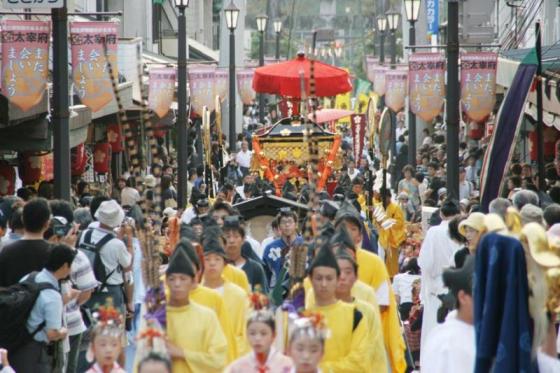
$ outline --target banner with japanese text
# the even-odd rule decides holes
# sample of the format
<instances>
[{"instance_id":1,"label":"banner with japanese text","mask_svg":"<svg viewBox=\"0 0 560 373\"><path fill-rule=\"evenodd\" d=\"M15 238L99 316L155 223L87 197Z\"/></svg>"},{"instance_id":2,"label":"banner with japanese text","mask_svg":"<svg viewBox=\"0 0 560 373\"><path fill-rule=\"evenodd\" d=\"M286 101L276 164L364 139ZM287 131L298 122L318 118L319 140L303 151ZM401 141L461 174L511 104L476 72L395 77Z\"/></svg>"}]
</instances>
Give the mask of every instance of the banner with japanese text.
<instances>
[{"instance_id":1,"label":"banner with japanese text","mask_svg":"<svg viewBox=\"0 0 560 373\"><path fill-rule=\"evenodd\" d=\"M203 107L206 106L210 111L213 111L215 106L215 72L216 68L213 66L189 66L188 74L190 91L190 102L192 109L197 115L201 116L203 112Z\"/></svg>"},{"instance_id":2,"label":"banner with japanese text","mask_svg":"<svg viewBox=\"0 0 560 373\"><path fill-rule=\"evenodd\" d=\"M72 55L72 61L73 79L75 90L81 102L96 113L113 100L114 94L108 65L110 61L113 71L113 79L118 80L117 57L118 24L114 22L70 22L70 39Z\"/></svg>"},{"instance_id":3,"label":"banner with japanese text","mask_svg":"<svg viewBox=\"0 0 560 373\"><path fill-rule=\"evenodd\" d=\"M461 99L462 109L470 120L477 122L484 122L493 111L496 100L496 82L497 54L493 52L469 52L461 55Z\"/></svg>"},{"instance_id":4,"label":"banner with japanese text","mask_svg":"<svg viewBox=\"0 0 560 373\"><path fill-rule=\"evenodd\" d=\"M172 67L166 67L164 68L154 68L149 70L149 95L148 100L150 109L154 111L159 118L163 118L168 112L173 102L175 89L176 77L176 70Z\"/></svg>"},{"instance_id":5,"label":"banner with japanese text","mask_svg":"<svg viewBox=\"0 0 560 373\"><path fill-rule=\"evenodd\" d=\"M385 97L385 105L391 109L392 111L396 113L402 110L405 106L405 100L407 92L407 87L408 71L404 69L388 70L385 75L385 84L386 88Z\"/></svg>"},{"instance_id":6,"label":"banner with japanese text","mask_svg":"<svg viewBox=\"0 0 560 373\"><path fill-rule=\"evenodd\" d=\"M369 81L373 83L374 79L373 70L378 66L379 62L378 58L369 56L367 56L365 60L365 66L364 71L366 71L366 74Z\"/></svg>"},{"instance_id":7,"label":"banner with japanese text","mask_svg":"<svg viewBox=\"0 0 560 373\"><path fill-rule=\"evenodd\" d=\"M227 68L216 68L215 73L215 95L219 96L221 100L224 100L228 94L229 82L229 73Z\"/></svg>"},{"instance_id":8,"label":"banner with japanese text","mask_svg":"<svg viewBox=\"0 0 560 373\"><path fill-rule=\"evenodd\" d=\"M13 104L25 112L37 105L42 99L47 87L48 72L50 29L50 22L9 20L5 19L0 22L2 46L2 94Z\"/></svg>"},{"instance_id":9,"label":"banner with japanese text","mask_svg":"<svg viewBox=\"0 0 560 373\"><path fill-rule=\"evenodd\" d=\"M385 75L388 70L388 68L386 67L378 66L374 68L373 69L373 88L374 92L381 96L383 96L385 93L386 88Z\"/></svg>"},{"instance_id":10,"label":"banner with japanese text","mask_svg":"<svg viewBox=\"0 0 560 373\"><path fill-rule=\"evenodd\" d=\"M409 59L409 74L408 81L410 110L424 121L431 122L435 117L441 113L443 107L445 94L445 75L446 71L445 58L441 53L413 53Z\"/></svg>"},{"instance_id":11,"label":"banner with japanese text","mask_svg":"<svg viewBox=\"0 0 560 373\"><path fill-rule=\"evenodd\" d=\"M242 101L244 105L250 105L256 97L256 93L252 87L252 82L254 74L254 69L245 69L237 72L237 84L238 92Z\"/></svg>"},{"instance_id":12,"label":"banner with japanese text","mask_svg":"<svg viewBox=\"0 0 560 373\"><path fill-rule=\"evenodd\" d=\"M354 159L358 162L361 158L364 147L366 135L366 118L365 114L356 114L351 116L352 131L353 141L353 149Z\"/></svg>"}]
</instances>

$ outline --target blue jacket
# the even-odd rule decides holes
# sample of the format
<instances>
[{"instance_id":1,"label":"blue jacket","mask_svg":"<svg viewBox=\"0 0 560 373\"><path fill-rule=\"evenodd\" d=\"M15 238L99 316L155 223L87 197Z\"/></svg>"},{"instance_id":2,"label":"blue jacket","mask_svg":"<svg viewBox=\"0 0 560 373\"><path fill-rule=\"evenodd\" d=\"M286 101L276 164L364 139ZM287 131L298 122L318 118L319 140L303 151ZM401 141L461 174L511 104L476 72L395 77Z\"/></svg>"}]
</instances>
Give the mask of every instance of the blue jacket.
<instances>
[{"instance_id":1,"label":"blue jacket","mask_svg":"<svg viewBox=\"0 0 560 373\"><path fill-rule=\"evenodd\" d=\"M493 233L484 236L477 249L474 285L474 314L476 338L476 356L475 373L498 372L524 372L528 373L537 371L536 366L531 360L532 330L528 301L529 293L525 256L521 243L516 239Z\"/></svg>"}]
</instances>

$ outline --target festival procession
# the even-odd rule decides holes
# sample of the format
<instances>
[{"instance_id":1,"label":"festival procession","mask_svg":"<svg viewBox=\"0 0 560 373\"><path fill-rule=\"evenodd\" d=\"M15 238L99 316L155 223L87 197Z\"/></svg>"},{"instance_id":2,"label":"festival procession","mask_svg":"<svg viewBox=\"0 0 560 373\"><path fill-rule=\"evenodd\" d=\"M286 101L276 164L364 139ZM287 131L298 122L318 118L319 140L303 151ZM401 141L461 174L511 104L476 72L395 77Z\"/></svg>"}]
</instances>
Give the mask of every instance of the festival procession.
<instances>
[{"instance_id":1,"label":"festival procession","mask_svg":"<svg viewBox=\"0 0 560 373\"><path fill-rule=\"evenodd\" d=\"M1 0L0 9L0 373L490 373L560 373L560 32L560 5L551 0L175 0Z\"/></svg>"}]
</instances>

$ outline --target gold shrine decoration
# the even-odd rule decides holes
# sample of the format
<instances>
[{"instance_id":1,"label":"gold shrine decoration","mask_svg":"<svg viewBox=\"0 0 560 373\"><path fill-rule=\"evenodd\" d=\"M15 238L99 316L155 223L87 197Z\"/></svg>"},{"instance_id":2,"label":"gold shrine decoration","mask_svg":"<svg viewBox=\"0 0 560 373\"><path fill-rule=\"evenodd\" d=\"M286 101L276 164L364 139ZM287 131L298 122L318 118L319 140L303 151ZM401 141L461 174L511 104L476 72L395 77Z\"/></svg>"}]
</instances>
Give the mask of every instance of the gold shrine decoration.
<instances>
[{"instance_id":1,"label":"gold shrine decoration","mask_svg":"<svg viewBox=\"0 0 560 373\"><path fill-rule=\"evenodd\" d=\"M305 165L309 160L309 155L307 151L307 143L302 141L290 141L286 140L281 142L279 141L265 141L261 140L260 144L263 154L266 158L275 160L281 162L293 162L298 165ZM333 146L334 141L333 137L328 139L318 140L318 154L319 158L326 159L329 155ZM339 170L342 166L342 163L340 159L334 161L334 168Z\"/></svg>"},{"instance_id":2,"label":"gold shrine decoration","mask_svg":"<svg viewBox=\"0 0 560 373\"><path fill-rule=\"evenodd\" d=\"M317 191L322 191L324 188L337 160L340 164L340 157L336 157L341 144L342 140L341 136L337 135L335 138L332 148L328 156L327 161L322 172L320 176L321 177L317 186Z\"/></svg>"}]
</instances>

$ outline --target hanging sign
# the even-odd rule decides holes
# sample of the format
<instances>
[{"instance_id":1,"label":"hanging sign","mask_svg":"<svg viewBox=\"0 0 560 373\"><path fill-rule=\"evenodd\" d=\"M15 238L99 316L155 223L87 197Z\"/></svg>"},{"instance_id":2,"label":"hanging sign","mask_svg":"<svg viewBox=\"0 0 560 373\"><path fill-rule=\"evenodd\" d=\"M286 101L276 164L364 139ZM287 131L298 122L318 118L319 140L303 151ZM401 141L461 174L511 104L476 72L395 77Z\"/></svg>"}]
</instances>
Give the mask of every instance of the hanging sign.
<instances>
[{"instance_id":1,"label":"hanging sign","mask_svg":"<svg viewBox=\"0 0 560 373\"><path fill-rule=\"evenodd\" d=\"M386 88L385 97L385 105L396 113L402 110L405 106L405 99L407 92L407 87L408 71L403 69L397 70L389 70L385 75L385 84Z\"/></svg>"},{"instance_id":2,"label":"hanging sign","mask_svg":"<svg viewBox=\"0 0 560 373\"><path fill-rule=\"evenodd\" d=\"M496 100L496 80L497 54L493 52L469 52L461 55L461 97L462 109L471 120L477 122L484 122L493 111Z\"/></svg>"},{"instance_id":3,"label":"hanging sign","mask_svg":"<svg viewBox=\"0 0 560 373\"><path fill-rule=\"evenodd\" d=\"M237 72L237 84L238 92L242 101L244 105L250 105L256 97L256 93L252 87L252 83L254 74L254 69L248 69Z\"/></svg>"},{"instance_id":4,"label":"hanging sign","mask_svg":"<svg viewBox=\"0 0 560 373\"><path fill-rule=\"evenodd\" d=\"M445 58L439 53L415 53L410 56L409 61L409 77L408 81L410 110L424 121L431 122L435 117L441 113L444 101L445 93Z\"/></svg>"},{"instance_id":5,"label":"hanging sign","mask_svg":"<svg viewBox=\"0 0 560 373\"><path fill-rule=\"evenodd\" d=\"M229 80L229 74L226 68L217 68L215 71L215 95L219 96L221 100L224 100L228 94Z\"/></svg>"},{"instance_id":6,"label":"hanging sign","mask_svg":"<svg viewBox=\"0 0 560 373\"><path fill-rule=\"evenodd\" d=\"M427 31L429 35L438 35L439 31L439 0L426 0L425 5L426 3L426 13Z\"/></svg>"},{"instance_id":7,"label":"hanging sign","mask_svg":"<svg viewBox=\"0 0 560 373\"><path fill-rule=\"evenodd\" d=\"M189 67L189 71L190 103L193 111L198 115L202 115L204 106L208 107L210 111L214 111L215 101L215 72L216 68L212 66L194 66Z\"/></svg>"},{"instance_id":8,"label":"hanging sign","mask_svg":"<svg viewBox=\"0 0 560 373\"><path fill-rule=\"evenodd\" d=\"M154 111L159 118L163 118L168 113L173 101L174 97L176 77L176 72L175 68L168 67L166 68L155 68L150 70L149 75L149 95L148 100L150 109Z\"/></svg>"},{"instance_id":9,"label":"hanging sign","mask_svg":"<svg viewBox=\"0 0 560 373\"><path fill-rule=\"evenodd\" d=\"M40 102L47 87L50 31L50 22L2 20L0 24L2 45L2 92L12 104L24 111L28 111Z\"/></svg>"},{"instance_id":10,"label":"hanging sign","mask_svg":"<svg viewBox=\"0 0 560 373\"><path fill-rule=\"evenodd\" d=\"M351 116L352 129L353 143L354 159L357 161L361 159L366 137L366 114L356 114Z\"/></svg>"},{"instance_id":11,"label":"hanging sign","mask_svg":"<svg viewBox=\"0 0 560 373\"><path fill-rule=\"evenodd\" d=\"M366 65L364 70L366 71L368 80L373 83L374 81L374 76L373 72L376 66L378 66L379 61L377 58L368 56L369 57L366 57L365 65Z\"/></svg>"},{"instance_id":12,"label":"hanging sign","mask_svg":"<svg viewBox=\"0 0 560 373\"><path fill-rule=\"evenodd\" d=\"M381 96L385 95L386 86L385 75L388 69L387 67L383 67L379 66L374 68L373 69L373 78L374 92Z\"/></svg>"},{"instance_id":13,"label":"hanging sign","mask_svg":"<svg viewBox=\"0 0 560 373\"><path fill-rule=\"evenodd\" d=\"M3 0L2 3L4 8L25 8L32 9L61 8L64 6L64 0Z\"/></svg>"},{"instance_id":14,"label":"hanging sign","mask_svg":"<svg viewBox=\"0 0 560 373\"><path fill-rule=\"evenodd\" d=\"M118 80L117 61L117 45L118 25L113 22L70 22L70 37L72 54L73 80L76 92L81 102L96 113L113 100L113 92L111 78L109 77L107 59L111 63L115 80ZM106 54L104 45L106 43Z\"/></svg>"}]
</instances>

